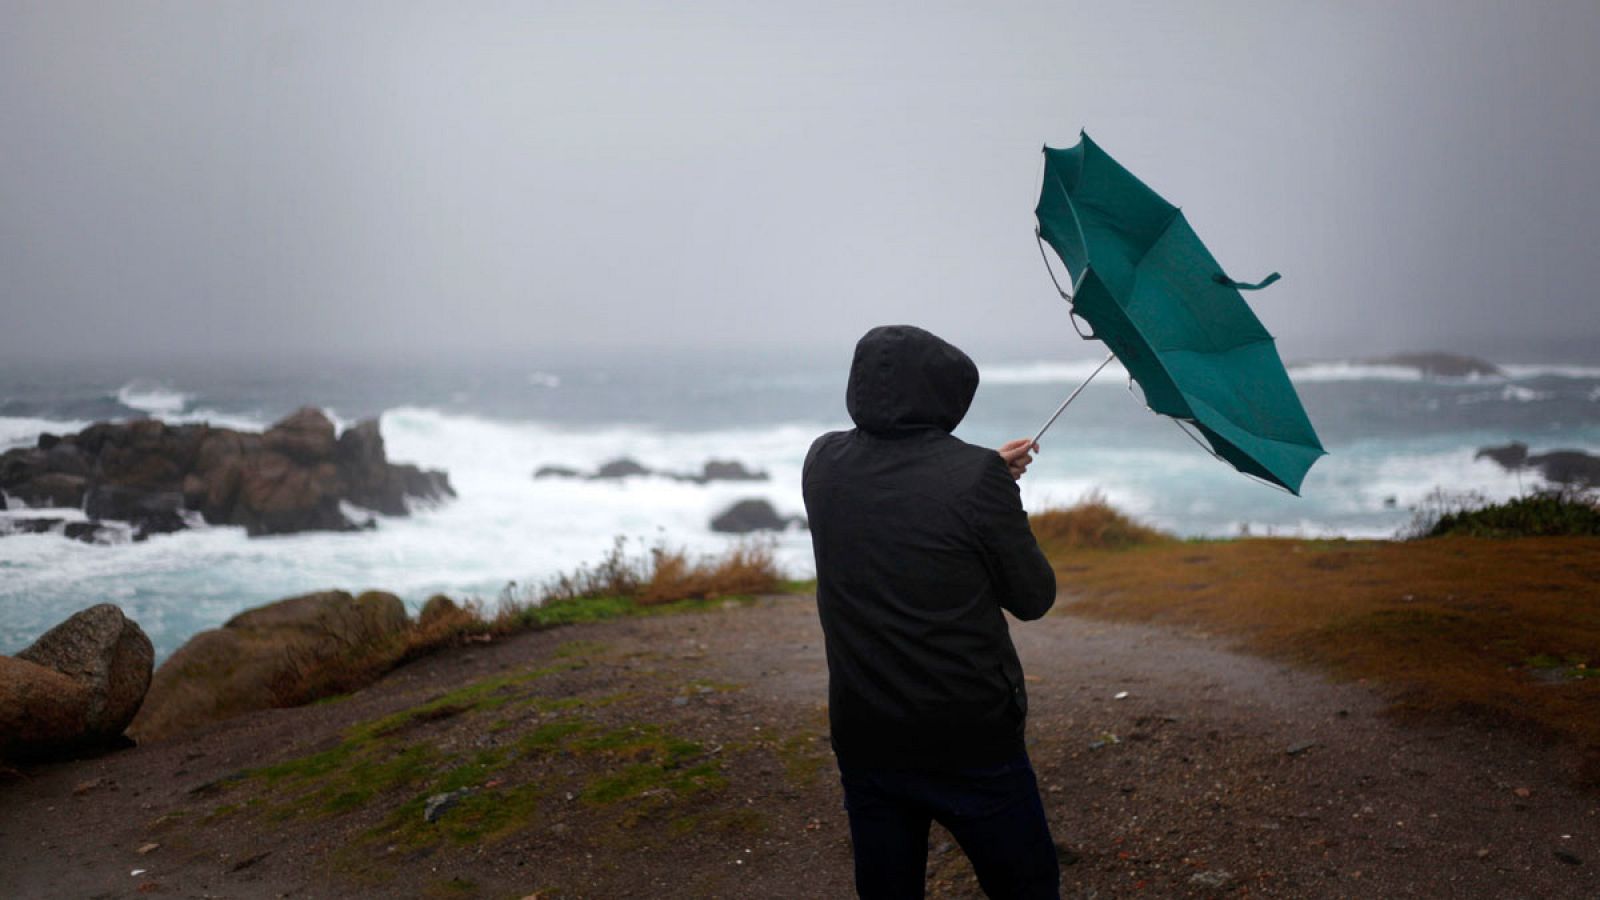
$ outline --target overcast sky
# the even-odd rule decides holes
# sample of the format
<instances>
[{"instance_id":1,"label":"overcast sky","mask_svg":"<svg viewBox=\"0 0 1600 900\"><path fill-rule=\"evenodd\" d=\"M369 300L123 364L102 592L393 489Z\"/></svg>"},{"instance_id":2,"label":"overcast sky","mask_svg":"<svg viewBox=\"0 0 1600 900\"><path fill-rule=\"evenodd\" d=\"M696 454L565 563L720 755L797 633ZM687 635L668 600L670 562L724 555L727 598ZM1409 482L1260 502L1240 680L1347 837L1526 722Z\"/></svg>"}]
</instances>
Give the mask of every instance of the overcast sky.
<instances>
[{"instance_id":1,"label":"overcast sky","mask_svg":"<svg viewBox=\"0 0 1600 900\"><path fill-rule=\"evenodd\" d=\"M1281 270L1283 282L1250 298L1288 358L1407 348L1487 348L1494 340L1600 342L1600 3L1461 0L1297 3L777 4L94 2L0 0L0 355L293 354L372 355L840 346L880 322L917 322L986 357L1083 356L1042 267L1032 233L1041 144L1072 145L1080 128L1185 212L1227 270L1242 280Z\"/></svg>"}]
</instances>

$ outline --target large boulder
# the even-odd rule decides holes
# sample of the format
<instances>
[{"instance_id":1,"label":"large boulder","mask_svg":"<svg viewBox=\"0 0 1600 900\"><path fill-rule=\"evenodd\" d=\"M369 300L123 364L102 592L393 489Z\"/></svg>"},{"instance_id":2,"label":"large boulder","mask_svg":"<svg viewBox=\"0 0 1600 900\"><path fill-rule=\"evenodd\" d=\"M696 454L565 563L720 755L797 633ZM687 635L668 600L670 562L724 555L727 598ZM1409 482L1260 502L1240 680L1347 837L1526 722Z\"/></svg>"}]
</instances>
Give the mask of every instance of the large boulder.
<instances>
[{"instance_id":1,"label":"large boulder","mask_svg":"<svg viewBox=\"0 0 1600 900\"><path fill-rule=\"evenodd\" d=\"M262 442L265 448L282 454L298 462L312 465L332 461L336 444L335 425L321 410L310 407L303 407L274 425L262 434Z\"/></svg>"},{"instance_id":2,"label":"large boulder","mask_svg":"<svg viewBox=\"0 0 1600 900\"><path fill-rule=\"evenodd\" d=\"M748 499L737 502L712 519L711 528L715 532L742 534L760 531L783 531L792 524L806 525L805 520L799 516L789 517L781 516L768 501L761 499Z\"/></svg>"},{"instance_id":3,"label":"large boulder","mask_svg":"<svg viewBox=\"0 0 1600 900\"><path fill-rule=\"evenodd\" d=\"M23 760L44 757L73 749L87 729L90 692L86 685L50 668L12 657L0 656L0 758Z\"/></svg>"},{"instance_id":4,"label":"large boulder","mask_svg":"<svg viewBox=\"0 0 1600 900\"><path fill-rule=\"evenodd\" d=\"M355 597L345 591L327 591L291 598L240 613L221 628L202 632L189 640L156 671L144 707L129 730L140 741L165 738L203 724L283 704L286 689L322 668L351 665L374 656L396 653L409 624L402 601L391 593L371 592Z\"/></svg>"},{"instance_id":5,"label":"large boulder","mask_svg":"<svg viewBox=\"0 0 1600 900\"><path fill-rule=\"evenodd\" d=\"M463 610L448 596L441 594L437 594L428 598L419 613L418 625L423 628L428 628L442 622L458 618Z\"/></svg>"},{"instance_id":6,"label":"large boulder","mask_svg":"<svg viewBox=\"0 0 1600 900\"><path fill-rule=\"evenodd\" d=\"M23 725L0 728L0 742L9 756L30 758L106 745L119 738L139 709L152 678L153 648L147 636L113 604L99 604L73 615L12 658L0 657L0 722L27 719Z\"/></svg>"}]
</instances>

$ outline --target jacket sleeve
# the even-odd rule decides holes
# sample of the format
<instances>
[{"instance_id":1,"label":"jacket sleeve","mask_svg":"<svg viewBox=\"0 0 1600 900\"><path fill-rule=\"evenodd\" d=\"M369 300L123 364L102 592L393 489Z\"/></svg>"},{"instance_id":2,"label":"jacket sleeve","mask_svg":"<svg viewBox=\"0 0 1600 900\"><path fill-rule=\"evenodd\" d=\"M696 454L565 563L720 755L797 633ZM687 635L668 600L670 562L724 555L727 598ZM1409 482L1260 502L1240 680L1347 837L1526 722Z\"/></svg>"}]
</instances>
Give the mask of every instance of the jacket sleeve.
<instances>
[{"instance_id":1,"label":"jacket sleeve","mask_svg":"<svg viewBox=\"0 0 1600 900\"><path fill-rule=\"evenodd\" d=\"M1021 620L1032 620L1041 617L1053 606L1056 594L1055 574L1031 531L1018 488L998 454L993 454L992 466L987 464L970 498L969 517L983 551L1000 605Z\"/></svg>"}]
</instances>

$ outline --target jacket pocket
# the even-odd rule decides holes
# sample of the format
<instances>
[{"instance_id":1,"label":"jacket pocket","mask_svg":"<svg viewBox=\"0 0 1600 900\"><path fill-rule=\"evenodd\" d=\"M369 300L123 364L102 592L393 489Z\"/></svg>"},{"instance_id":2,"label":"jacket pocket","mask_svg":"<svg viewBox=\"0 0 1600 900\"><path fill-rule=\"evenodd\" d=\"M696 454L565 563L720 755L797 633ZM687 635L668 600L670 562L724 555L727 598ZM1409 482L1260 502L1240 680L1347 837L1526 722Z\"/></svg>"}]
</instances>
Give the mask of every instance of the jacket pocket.
<instances>
[{"instance_id":1,"label":"jacket pocket","mask_svg":"<svg viewBox=\"0 0 1600 900\"><path fill-rule=\"evenodd\" d=\"M1019 723L1025 720L1028 706L1026 692L1020 675L1014 678L1002 665L998 672L1008 692L1008 713Z\"/></svg>"}]
</instances>

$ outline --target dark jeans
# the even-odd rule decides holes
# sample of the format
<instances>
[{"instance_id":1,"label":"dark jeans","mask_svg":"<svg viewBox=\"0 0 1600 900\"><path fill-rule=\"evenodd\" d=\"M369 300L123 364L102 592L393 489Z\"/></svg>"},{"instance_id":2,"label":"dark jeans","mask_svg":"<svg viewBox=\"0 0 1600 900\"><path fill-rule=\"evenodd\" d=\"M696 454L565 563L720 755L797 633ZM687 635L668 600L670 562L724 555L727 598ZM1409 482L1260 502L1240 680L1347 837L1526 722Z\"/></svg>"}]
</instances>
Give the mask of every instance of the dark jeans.
<instances>
[{"instance_id":1,"label":"dark jeans","mask_svg":"<svg viewBox=\"0 0 1600 900\"><path fill-rule=\"evenodd\" d=\"M927 773L840 766L854 850L856 890L864 900L923 899L930 823L935 820L949 830L972 863L983 890L991 898L1059 898L1059 865L1031 764L1024 753L1003 764L948 773Z\"/></svg>"}]
</instances>

